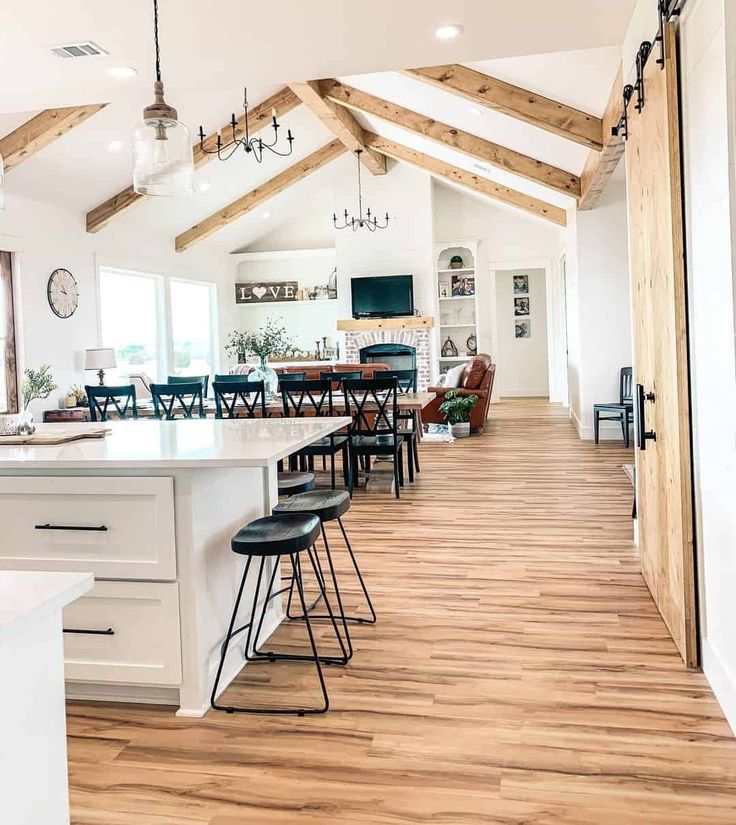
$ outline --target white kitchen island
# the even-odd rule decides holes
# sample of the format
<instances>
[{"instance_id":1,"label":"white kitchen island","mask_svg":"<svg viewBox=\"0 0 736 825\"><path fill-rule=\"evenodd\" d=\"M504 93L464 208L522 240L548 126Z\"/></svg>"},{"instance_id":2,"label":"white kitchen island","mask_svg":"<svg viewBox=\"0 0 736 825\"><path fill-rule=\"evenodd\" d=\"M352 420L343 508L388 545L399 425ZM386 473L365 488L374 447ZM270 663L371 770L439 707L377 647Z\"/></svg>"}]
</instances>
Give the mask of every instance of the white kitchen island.
<instances>
[{"instance_id":1,"label":"white kitchen island","mask_svg":"<svg viewBox=\"0 0 736 825\"><path fill-rule=\"evenodd\" d=\"M248 521L270 513L277 500L277 462L307 445L348 425L349 418L332 418L151 421L113 422L108 437L53 446L0 446L0 569L93 572L95 588L64 611L66 688L69 697L170 704L178 706L180 715L201 716L207 711L215 671L244 563L230 551L230 538ZM233 644L221 682L224 688L243 667L241 648ZM271 600L263 637L274 631L283 617L280 599ZM250 599L243 599L243 617L250 611ZM39 431L61 425L40 425Z\"/></svg>"}]
</instances>

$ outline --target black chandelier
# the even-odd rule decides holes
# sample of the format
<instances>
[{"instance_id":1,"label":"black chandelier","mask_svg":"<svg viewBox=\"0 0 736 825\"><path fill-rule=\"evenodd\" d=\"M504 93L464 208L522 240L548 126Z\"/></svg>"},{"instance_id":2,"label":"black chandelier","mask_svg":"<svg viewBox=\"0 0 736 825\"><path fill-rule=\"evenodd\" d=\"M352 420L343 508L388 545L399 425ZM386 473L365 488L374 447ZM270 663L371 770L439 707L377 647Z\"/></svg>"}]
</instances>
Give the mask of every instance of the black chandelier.
<instances>
[{"instance_id":1,"label":"black chandelier","mask_svg":"<svg viewBox=\"0 0 736 825\"><path fill-rule=\"evenodd\" d=\"M216 154L219 160L227 161L241 147L246 154L252 154L258 164L262 162L264 149L282 157L286 157L292 154L294 138L290 129L287 129L287 137L288 149L283 151L278 149L279 133L281 126L278 122L275 109L272 110L272 118L273 140L269 143L258 137L251 137L249 132L248 117L249 106L247 95L247 88L244 88L243 101L243 110L244 136L238 136L238 122L233 112L231 118L230 125L232 132L232 138L224 143L219 129L215 148L211 149L205 145L206 136L201 125L199 129L200 150L207 154Z\"/></svg>"},{"instance_id":2,"label":"black chandelier","mask_svg":"<svg viewBox=\"0 0 736 825\"><path fill-rule=\"evenodd\" d=\"M367 209L365 217L363 213L362 196L361 169L360 156L363 150L357 150L355 153L357 158L358 172L358 199L359 211L357 217L350 217L347 208L344 212L344 222L340 226L336 214L333 214L333 224L336 229L342 229L351 228L354 232L361 228L367 228L371 233L379 229L384 229L388 227L390 218L388 212L385 214L385 223L381 224L372 214L370 208Z\"/></svg>"}]
</instances>

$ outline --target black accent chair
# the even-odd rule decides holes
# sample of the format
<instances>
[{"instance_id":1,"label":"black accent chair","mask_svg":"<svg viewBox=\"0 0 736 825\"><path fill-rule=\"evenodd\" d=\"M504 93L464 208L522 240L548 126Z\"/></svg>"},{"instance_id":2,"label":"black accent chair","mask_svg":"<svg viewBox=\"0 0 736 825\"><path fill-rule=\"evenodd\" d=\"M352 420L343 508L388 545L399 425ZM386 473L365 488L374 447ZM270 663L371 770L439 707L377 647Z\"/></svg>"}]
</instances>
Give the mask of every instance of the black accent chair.
<instances>
[{"instance_id":1,"label":"black accent chair","mask_svg":"<svg viewBox=\"0 0 736 825\"><path fill-rule=\"evenodd\" d=\"M242 380L237 382L213 382L213 388L216 411L215 418L222 419L267 417L264 382Z\"/></svg>"},{"instance_id":2,"label":"black accent chair","mask_svg":"<svg viewBox=\"0 0 736 825\"><path fill-rule=\"evenodd\" d=\"M332 383L328 378L298 381L288 381L281 388L282 405L284 418L312 416L321 417L331 417L335 415L333 406ZM304 470L313 469L314 457L319 456L330 459L331 486L334 491L336 485L336 474L335 457L337 453L342 453L343 474L345 486L351 490L350 458L348 436L340 434L333 433L301 449L297 455Z\"/></svg>"},{"instance_id":3,"label":"black accent chair","mask_svg":"<svg viewBox=\"0 0 736 825\"><path fill-rule=\"evenodd\" d=\"M336 616L342 618L342 607L339 614L334 613L327 593L326 580L319 565L315 544L322 530L319 516L305 513L272 515L257 519L240 530L231 540L232 552L245 557L246 561L225 640L221 647L219 663L210 699L211 708L229 713L262 714L295 714L299 716L325 713L329 707L329 699L321 664L346 664L350 657L349 649L338 628ZM313 663L317 673L322 697L322 705L315 707L236 706L218 703L218 688L232 638L247 630L243 653L247 662L301 661ZM309 654L283 653L271 650L261 651L258 644L271 598L287 590L293 591L295 586L308 636L310 650ZM340 655L322 656L318 651L305 597L302 568L302 559L305 552L314 575L337 641L341 651ZM257 567L256 581L248 621L240 627L236 626L244 590L251 566ZM281 566L276 562L283 557L289 557L292 569L291 586L274 592L274 585ZM332 582L338 605L342 604L336 579L333 575Z\"/></svg>"},{"instance_id":4,"label":"black accent chair","mask_svg":"<svg viewBox=\"0 0 736 825\"><path fill-rule=\"evenodd\" d=\"M619 393L619 403L595 404L593 408L594 422L594 431L595 443L599 444L600 421L615 421L621 424L625 447L628 448L630 444L629 430L634 421L633 404L633 371L631 367L625 367L620 370Z\"/></svg>"},{"instance_id":5,"label":"black accent chair","mask_svg":"<svg viewBox=\"0 0 736 825\"><path fill-rule=\"evenodd\" d=\"M393 460L394 485L396 499L400 498L400 487L404 485L403 462L403 446L404 438L399 428L398 407L398 382L395 377L348 380L343 381L345 406L344 414L353 419L349 429L349 446L351 462L351 486L358 481L358 460L364 461L366 472L370 474L370 458L376 456L390 456Z\"/></svg>"},{"instance_id":6,"label":"black accent chair","mask_svg":"<svg viewBox=\"0 0 736 825\"><path fill-rule=\"evenodd\" d=\"M358 380L363 378L363 371L350 371L340 372L322 371L320 374L320 380L329 380L332 384L334 392L343 392L343 382L346 380Z\"/></svg>"},{"instance_id":7,"label":"black accent chair","mask_svg":"<svg viewBox=\"0 0 736 825\"><path fill-rule=\"evenodd\" d=\"M303 381L307 379L307 372L294 372L292 373L283 373L278 375L279 389L281 384L290 382L299 381Z\"/></svg>"},{"instance_id":8,"label":"black accent chair","mask_svg":"<svg viewBox=\"0 0 736 825\"><path fill-rule=\"evenodd\" d=\"M85 390L87 395L90 418L92 422L107 421L110 413L114 413L119 420L125 420L129 415L134 419L138 418L135 387L131 384L118 386L94 386L86 385Z\"/></svg>"},{"instance_id":9,"label":"black accent chair","mask_svg":"<svg viewBox=\"0 0 736 825\"><path fill-rule=\"evenodd\" d=\"M177 382L173 384L163 384L151 383L150 387L155 418L159 419L172 420L177 419L177 412L184 418L190 419L194 417L205 418L206 412L204 407L203 396L204 385L200 380L196 379L189 383Z\"/></svg>"},{"instance_id":10,"label":"black accent chair","mask_svg":"<svg viewBox=\"0 0 736 825\"><path fill-rule=\"evenodd\" d=\"M420 472L418 449L418 419L416 410L398 411L398 421L405 422L405 426L400 430L405 439L407 446L407 461L408 477L410 482L414 482L414 471ZM398 384L398 390L400 395L417 392L417 369L406 369L402 370L380 370L373 373L377 377L396 377Z\"/></svg>"},{"instance_id":11,"label":"black accent chair","mask_svg":"<svg viewBox=\"0 0 736 825\"><path fill-rule=\"evenodd\" d=\"M209 381L209 375L202 376L168 376L168 384L185 384L198 381L202 382L204 395L206 397L208 393Z\"/></svg>"},{"instance_id":12,"label":"black accent chair","mask_svg":"<svg viewBox=\"0 0 736 825\"><path fill-rule=\"evenodd\" d=\"M242 374L215 374L214 379L215 382L225 383L227 382L232 383L239 382L247 380L247 376Z\"/></svg>"}]
</instances>

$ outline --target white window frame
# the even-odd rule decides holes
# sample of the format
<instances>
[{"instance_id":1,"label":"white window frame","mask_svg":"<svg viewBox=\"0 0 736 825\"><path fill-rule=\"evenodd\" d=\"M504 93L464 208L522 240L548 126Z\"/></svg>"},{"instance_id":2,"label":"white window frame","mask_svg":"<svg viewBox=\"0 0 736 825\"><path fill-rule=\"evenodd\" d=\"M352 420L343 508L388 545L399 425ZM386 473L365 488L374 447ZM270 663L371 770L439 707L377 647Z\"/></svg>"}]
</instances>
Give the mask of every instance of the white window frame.
<instances>
[{"instance_id":1,"label":"white window frame","mask_svg":"<svg viewBox=\"0 0 736 825\"><path fill-rule=\"evenodd\" d=\"M168 308L167 317L167 357L171 365L175 364L174 353L173 328L173 309L171 291L171 283L177 283L192 284L207 287L208 291L210 326L210 344L212 359L212 381L214 376L220 369L218 311L217 302L217 285L212 282L178 276L171 276L166 278L165 289Z\"/></svg>"}]
</instances>

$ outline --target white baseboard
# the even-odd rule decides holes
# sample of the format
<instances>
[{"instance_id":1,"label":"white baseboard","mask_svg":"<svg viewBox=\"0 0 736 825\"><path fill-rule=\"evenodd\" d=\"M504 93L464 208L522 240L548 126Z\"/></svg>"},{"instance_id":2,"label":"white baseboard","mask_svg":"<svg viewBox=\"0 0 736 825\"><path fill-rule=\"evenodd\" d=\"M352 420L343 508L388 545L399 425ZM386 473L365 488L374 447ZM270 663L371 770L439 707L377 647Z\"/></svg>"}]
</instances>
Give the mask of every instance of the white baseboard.
<instances>
[{"instance_id":1,"label":"white baseboard","mask_svg":"<svg viewBox=\"0 0 736 825\"><path fill-rule=\"evenodd\" d=\"M736 675L730 671L715 648L711 646L707 638L702 640L702 654L703 672L713 691L735 736L736 736Z\"/></svg>"}]
</instances>

